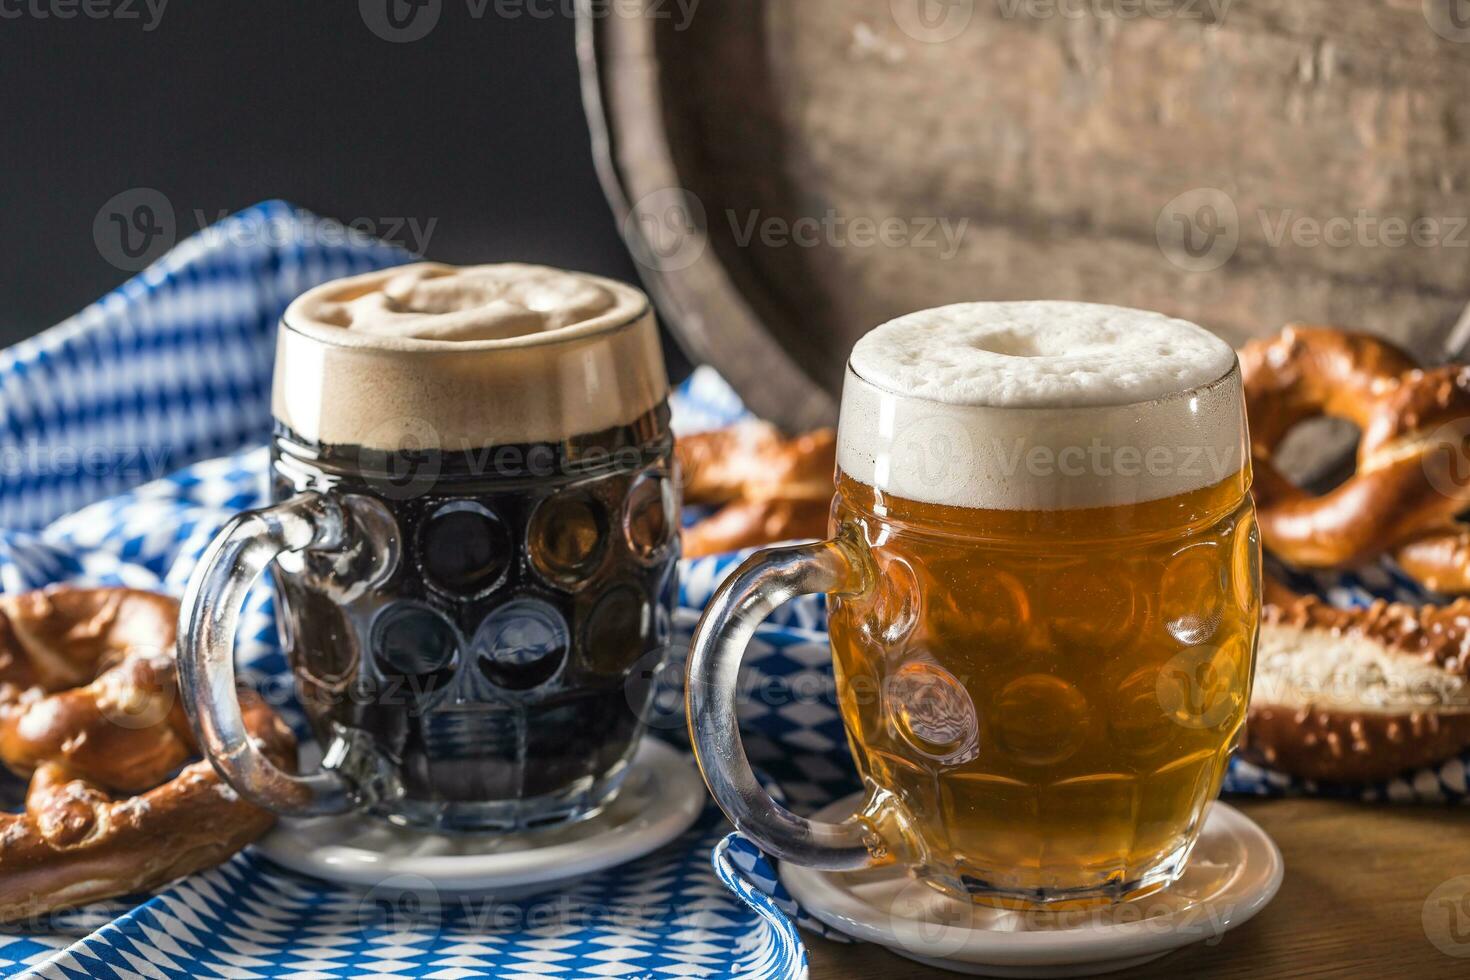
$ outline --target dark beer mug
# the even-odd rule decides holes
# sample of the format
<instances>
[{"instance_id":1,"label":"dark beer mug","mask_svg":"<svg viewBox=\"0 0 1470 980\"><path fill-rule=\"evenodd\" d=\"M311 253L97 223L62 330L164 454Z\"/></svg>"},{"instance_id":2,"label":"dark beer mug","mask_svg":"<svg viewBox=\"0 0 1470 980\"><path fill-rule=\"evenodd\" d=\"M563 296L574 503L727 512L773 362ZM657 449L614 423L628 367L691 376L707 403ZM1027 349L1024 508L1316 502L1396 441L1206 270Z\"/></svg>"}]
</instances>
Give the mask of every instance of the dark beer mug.
<instances>
[{"instance_id":1,"label":"dark beer mug","mask_svg":"<svg viewBox=\"0 0 1470 980\"><path fill-rule=\"evenodd\" d=\"M420 265L335 282L308 292L289 307L279 333L273 400L272 507L243 514L224 529L206 553L186 592L180 635L185 695L202 747L235 789L261 806L292 816L368 810L399 825L451 831L515 830L572 820L595 813L614 796L642 732L650 685L668 648L676 583L678 497L672 475L666 377L652 313L642 292L623 284L539 267L508 265L465 269ZM241 724L233 667L234 634L244 593L271 566L280 628L300 698L324 752L320 770L303 776L281 772L255 749Z\"/></svg>"}]
</instances>

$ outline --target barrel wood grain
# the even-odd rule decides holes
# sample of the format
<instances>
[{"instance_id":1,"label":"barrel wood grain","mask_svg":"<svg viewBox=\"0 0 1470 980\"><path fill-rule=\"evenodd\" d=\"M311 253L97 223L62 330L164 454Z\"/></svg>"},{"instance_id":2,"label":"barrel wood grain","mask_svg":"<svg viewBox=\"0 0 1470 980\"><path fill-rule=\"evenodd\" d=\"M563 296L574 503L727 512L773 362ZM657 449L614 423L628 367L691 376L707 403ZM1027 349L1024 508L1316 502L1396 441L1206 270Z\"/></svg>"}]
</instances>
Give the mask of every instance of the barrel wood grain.
<instances>
[{"instance_id":1,"label":"barrel wood grain","mask_svg":"<svg viewBox=\"0 0 1470 980\"><path fill-rule=\"evenodd\" d=\"M588 31L606 123L606 172L628 206L665 187L683 187L700 202L706 218L698 262L686 269L645 270L656 292L674 299L672 319L695 353L725 371L757 410L792 425L833 410L847 350L855 338L885 318L918 308L967 299L1074 298L1153 308L1198 320L1236 342L1298 319L1361 326L1407 341L1421 356L1432 356L1470 299L1470 49L1435 32L1419 0L1174 0L1175 17L1098 16L1093 3L1060 2L1083 16L1042 16L1057 0L975 0L969 22L955 38L935 44L909 36L893 13L909 0L745 0L702 4L682 31L677 19L604 18ZM810 247L747 238L753 221L819 219L830 212L842 219L899 217L915 240L930 219L965 223L952 248L829 241ZM1204 189L1227 197L1239 242L1218 269L1191 272L1165 254L1205 228L1196 201L1171 207L1181 194ZM1389 219L1434 221L1439 246L1390 245L1384 235ZM1348 244L1312 244L1312 229L1334 219Z\"/></svg>"}]
</instances>

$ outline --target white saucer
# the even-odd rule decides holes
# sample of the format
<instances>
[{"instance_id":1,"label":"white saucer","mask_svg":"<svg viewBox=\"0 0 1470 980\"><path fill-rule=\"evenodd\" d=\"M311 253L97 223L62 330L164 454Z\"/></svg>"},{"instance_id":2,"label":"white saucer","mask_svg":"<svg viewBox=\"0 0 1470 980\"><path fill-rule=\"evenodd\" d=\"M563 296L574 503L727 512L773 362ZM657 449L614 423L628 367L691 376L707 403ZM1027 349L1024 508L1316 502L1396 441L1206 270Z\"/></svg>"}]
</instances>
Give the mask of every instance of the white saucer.
<instances>
[{"instance_id":1,"label":"white saucer","mask_svg":"<svg viewBox=\"0 0 1470 980\"><path fill-rule=\"evenodd\" d=\"M480 836L449 836L408 830L367 815L282 820L257 846L263 855L293 871L357 888L371 889L390 881L397 891L516 898L551 890L565 883L640 858L674 840L697 820L706 798L704 785L691 759L658 739L644 738L615 800L601 813L576 823L532 831Z\"/></svg>"},{"instance_id":2,"label":"white saucer","mask_svg":"<svg viewBox=\"0 0 1470 980\"><path fill-rule=\"evenodd\" d=\"M1109 909L1080 912L1030 913L993 909L950 898L892 868L852 873L827 873L782 863L779 877L793 897L815 918L849 936L887 947L895 953L931 966L966 974L1011 978L1086 976L1134 967L1193 943L1213 939L1250 919L1274 897L1282 881L1284 864L1279 849L1258 825L1230 806L1215 802L1183 877L1166 891ZM853 813L861 799L856 795L824 809L816 818L839 821Z\"/></svg>"}]
</instances>

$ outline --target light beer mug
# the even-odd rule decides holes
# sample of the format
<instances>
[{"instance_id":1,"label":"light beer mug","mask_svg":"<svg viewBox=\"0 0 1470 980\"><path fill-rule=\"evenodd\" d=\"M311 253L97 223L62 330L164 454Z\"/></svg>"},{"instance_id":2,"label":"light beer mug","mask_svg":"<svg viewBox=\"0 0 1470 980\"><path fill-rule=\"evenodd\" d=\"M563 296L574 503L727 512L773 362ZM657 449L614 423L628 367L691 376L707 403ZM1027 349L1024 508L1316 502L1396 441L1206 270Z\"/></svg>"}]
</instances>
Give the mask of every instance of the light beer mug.
<instances>
[{"instance_id":1,"label":"light beer mug","mask_svg":"<svg viewBox=\"0 0 1470 980\"><path fill-rule=\"evenodd\" d=\"M692 740L709 787L735 826L778 859L827 870L855 870L896 861L945 894L1009 908L1058 908L1123 901L1166 887L1183 872L1246 716L1260 601L1260 576L1240 372L1230 346L1193 324L1146 312L1077 303L985 303L920 312L881 326L856 344L845 379L830 541L757 553L726 580L698 627L689 665L688 696ZM805 593L827 593L838 699L866 801L843 823L812 822L787 811L761 789L743 752L735 714L741 653L759 623L780 603Z\"/></svg>"}]
</instances>

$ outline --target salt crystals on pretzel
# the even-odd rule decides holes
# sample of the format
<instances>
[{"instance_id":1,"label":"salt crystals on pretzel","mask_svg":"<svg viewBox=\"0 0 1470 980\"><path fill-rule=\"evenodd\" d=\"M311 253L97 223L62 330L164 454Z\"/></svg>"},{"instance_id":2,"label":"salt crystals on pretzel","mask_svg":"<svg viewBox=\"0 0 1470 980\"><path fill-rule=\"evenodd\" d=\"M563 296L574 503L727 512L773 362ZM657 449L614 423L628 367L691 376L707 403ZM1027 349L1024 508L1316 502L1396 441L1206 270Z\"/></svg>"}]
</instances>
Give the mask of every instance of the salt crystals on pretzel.
<instances>
[{"instance_id":1,"label":"salt crystals on pretzel","mask_svg":"<svg viewBox=\"0 0 1470 980\"><path fill-rule=\"evenodd\" d=\"M1244 758L1303 777L1325 781L1358 782L1386 779L1408 770L1439 763L1470 747L1470 600L1462 599L1441 607L1383 603L1360 609L1337 609L1312 596L1287 597L1277 592L1265 608L1248 719L1240 751Z\"/></svg>"}]
</instances>

